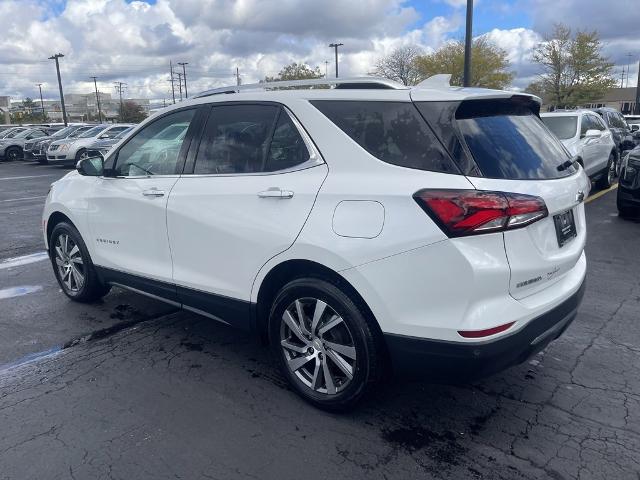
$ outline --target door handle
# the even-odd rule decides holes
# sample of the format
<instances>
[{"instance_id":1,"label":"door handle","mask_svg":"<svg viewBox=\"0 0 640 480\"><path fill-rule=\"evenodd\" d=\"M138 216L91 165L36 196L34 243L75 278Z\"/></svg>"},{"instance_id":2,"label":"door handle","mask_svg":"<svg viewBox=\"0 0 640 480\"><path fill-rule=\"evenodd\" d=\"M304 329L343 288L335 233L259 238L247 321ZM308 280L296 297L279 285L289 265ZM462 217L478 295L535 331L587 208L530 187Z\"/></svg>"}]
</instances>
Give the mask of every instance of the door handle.
<instances>
[{"instance_id":1,"label":"door handle","mask_svg":"<svg viewBox=\"0 0 640 480\"><path fill-rule=\"evenodd\" d=\"M273 198L286 199L290 199L294 196L294 192L289 190L283 190L278 187L273 187L258 193L258 197L263 198Z\"/></svg>"},{"instance_id":2,"label":"door handle","mask_svg":"<svg viewBox=\"0 0 640 480\"><path fill-rule=\"evenodd\" d=\"M156 188L150 188L152 189L145 190L141 193L145 196L156 197L161 197L165 195L165 192Z\"/></svg>"}]
</instances>

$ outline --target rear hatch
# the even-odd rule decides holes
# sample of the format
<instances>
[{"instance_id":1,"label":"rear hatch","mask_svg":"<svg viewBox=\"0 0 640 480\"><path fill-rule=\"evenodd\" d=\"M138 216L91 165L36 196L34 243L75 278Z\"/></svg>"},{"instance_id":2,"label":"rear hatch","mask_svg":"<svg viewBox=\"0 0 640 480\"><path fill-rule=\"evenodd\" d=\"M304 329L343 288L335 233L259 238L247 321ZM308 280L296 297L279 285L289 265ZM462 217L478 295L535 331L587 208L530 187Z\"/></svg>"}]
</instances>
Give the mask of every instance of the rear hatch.
<instances>
[{"instance_id":1,"label":"rear hatch","mask_svg":"<svg viewBox=\"0 0 640 480\"><path fill-rule=\"evenodd\" d=\"M450 110L454 127L449 133L442 129L438 132L467 175L470 182L479 190L516 193L538 197L546 204L549 215L522 228L508 229L503 232L505 249L511 270L510 293L515 299L522 299L553 285L575 266L583 251L586 239L586 228L583 201L589 191L590 183L583 171L571 163L566 151L555 136L543 125L538 116L538 104L528 97L516 95L510 98L481 99L458 102L456 106L438 107L440 111ZM418 102L418 107L433 126L433 104Z\"/></svg>"}]
</instances>

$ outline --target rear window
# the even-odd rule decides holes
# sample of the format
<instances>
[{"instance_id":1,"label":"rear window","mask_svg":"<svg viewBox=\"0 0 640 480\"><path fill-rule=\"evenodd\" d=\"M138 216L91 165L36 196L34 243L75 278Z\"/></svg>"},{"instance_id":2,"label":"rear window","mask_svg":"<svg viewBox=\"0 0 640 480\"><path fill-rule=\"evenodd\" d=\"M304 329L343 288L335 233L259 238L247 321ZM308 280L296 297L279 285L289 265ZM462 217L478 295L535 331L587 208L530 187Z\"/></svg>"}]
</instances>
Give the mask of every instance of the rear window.
<instances>
[{"instance_id":1,"label":"rear window","mask_svg":"<svg viewBox=\"0 0 640 480\"><path fill-rule=\"evenodd\" d=\"M408 168L447 173L459 173L458 169L412 103L400 102L366 101L312 101L311 103L352 139L372 155L383 162Z\"/></svg>"},{"instance_id":2,"label":"rear window","mask_svg":"<svg viewBox=\"0 0 640 480\"><path fill-rule=\"evenodd\" d=\"M573 115L574 116L545 116L541 118L542 122L560 139L569 139L574 137L577 132L577 116Z\"/></svg>"},{"instance_id":3,"label":"rear window","mask_svg":"<svg viewBox=\"0 0 640 480\"><path fill-rule=\"evenodd\" d=\"M483 176L492 178L533 180L561 178L573 174L576 170L573 166L559 169L558 166L569 160L569 155L560 142L542 123L540 119L528 106L509 101L485 100L463 101L456 112L457 124L468 147Z\"/></svg>"}]
</instances>

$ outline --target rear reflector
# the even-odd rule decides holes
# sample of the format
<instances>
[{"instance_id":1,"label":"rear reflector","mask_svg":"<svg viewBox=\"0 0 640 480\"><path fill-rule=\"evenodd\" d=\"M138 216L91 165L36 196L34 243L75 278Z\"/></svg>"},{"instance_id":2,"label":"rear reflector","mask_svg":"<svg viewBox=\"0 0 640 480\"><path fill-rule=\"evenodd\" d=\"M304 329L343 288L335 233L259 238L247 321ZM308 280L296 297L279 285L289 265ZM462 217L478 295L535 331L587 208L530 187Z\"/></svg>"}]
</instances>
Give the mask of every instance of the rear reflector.
<instances>
[{"instance_id":1,"label":"rear reflector","mask_svg":"<svg viewBox=\"0 0 640 480\"><path fill-rule=\"evenodd\" d=\"M524 227L549 215L543 199L534 196L503 192L468 190L423 189L414 194L414 199L423 209L443 230L450 237L456 237L500 231Z\"/></svg>"},{"instance_id":2,"label":"rear reflector","mask_svg":"<svg viewBox=\"0 0 640 480\"><path fill-rule=\"evenodd\" d=\"M467 338L479 338L486 337L505 331L511 327L516 322L511 322L506 324L490 328L491 329L480 330L458 331L461 336Z\"/></svg>"}]
</instances>

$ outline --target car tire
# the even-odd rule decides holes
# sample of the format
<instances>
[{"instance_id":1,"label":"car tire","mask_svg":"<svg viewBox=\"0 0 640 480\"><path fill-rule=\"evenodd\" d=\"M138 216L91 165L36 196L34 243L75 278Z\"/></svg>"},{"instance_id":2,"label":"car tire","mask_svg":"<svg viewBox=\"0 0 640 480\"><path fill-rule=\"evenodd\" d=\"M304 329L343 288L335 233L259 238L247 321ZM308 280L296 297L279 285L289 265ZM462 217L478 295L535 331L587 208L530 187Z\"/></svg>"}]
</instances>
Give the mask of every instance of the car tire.
<instances>
[{"instance_id":1,"label":"car tire","mask_svg":"<svg viewBox=\"0 0 640 480\"><path fill-rule=\"evenodd\" d=\"M49 241L49 249L50 257L56 278L63 292L71 299L77 302L87 303L100 299L110 291L111 287L102 283L98 276L85 244L80 234L74 226L66 222L59 222L53 229Z\"/></svg>"},{"instance_id":2,"label":"car tire","mask_svg":"<svg viewBox=\"0 0 640 480\"><path fill-rule=\"evenodd\" d=\"M81 160L85 157L87 152L86 149L81 149L76 153L75 160L75 164Z\"/></svg>"},{"instance_id":3,"label":"car tire","mask_svg":"<svg viewBox=\"0 0 640 480\"><path fill-rule=\"evenodd\" d=\"M322 278L299 278L285 285L276 296L269 315L269 337L272 353L280 370L298 395L315 406L330 411L345 411L356 405L380 376L382 351L380 335L370 322L364 309L359 302L338 285ZM304 318L300 324L300 314Z\"/></svg>"},{"instance_id":4,"label":"car tire","mask_svg":"<svg viewBox=\"0 0 640 480\"><path fill-rule=\"evenodd\" d=\"M16 161L22 158L22 150L18 147L9 147L5 152L5 159L8 161Z\"/></svg>"},{"instance_id":5,"label":"car tire","mask_svg":"<svg viewBox=\"0 0 640 480\"><path fill-rule=\"evenodd\" d=\"M602 171L602 176L597 180L596 186L600 189L605 189L609 188L612 184L615 178L616 174L616 154L613 152L611 152L607 163L606 169Z\"/></svg>"}]
</instances>

